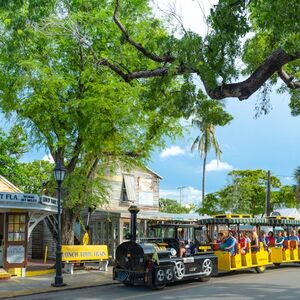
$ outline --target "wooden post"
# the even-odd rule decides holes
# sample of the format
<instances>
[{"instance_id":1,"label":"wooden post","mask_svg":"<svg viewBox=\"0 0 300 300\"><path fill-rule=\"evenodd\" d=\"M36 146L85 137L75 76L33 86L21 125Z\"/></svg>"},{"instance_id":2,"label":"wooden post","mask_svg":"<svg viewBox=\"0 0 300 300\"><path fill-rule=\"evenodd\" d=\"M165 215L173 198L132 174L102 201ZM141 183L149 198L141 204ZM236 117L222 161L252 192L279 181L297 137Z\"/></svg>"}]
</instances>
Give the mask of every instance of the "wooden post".
<instances>
[{"instance_id":1,"label":"wooden post","mask_svg":"<svg viewBox=\"0 0 300 300\"><path fill-rule=\"evenodd\" d=\"M45 265L47 261L48 250L48 246L46 246L45 249L44 262Z\"/></svg>"}]
</instances>

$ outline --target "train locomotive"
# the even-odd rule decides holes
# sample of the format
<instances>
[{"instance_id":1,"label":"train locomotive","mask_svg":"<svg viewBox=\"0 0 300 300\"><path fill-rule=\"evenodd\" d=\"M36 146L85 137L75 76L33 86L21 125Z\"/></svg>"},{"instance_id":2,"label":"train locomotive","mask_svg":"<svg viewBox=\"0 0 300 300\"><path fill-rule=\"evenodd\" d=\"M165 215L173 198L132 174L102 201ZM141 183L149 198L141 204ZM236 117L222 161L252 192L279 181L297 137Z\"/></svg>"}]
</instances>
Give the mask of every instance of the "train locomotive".
<instances>
[{"instance_id":1,"label":"train locomotive","mask_svg":"<svg viewBox=\"0 0 300 300\"><path fill-rule=\"evenodd\" d=\"M168 245L162 249L154 242L150 242L146 240L142 241L136 241L136 232L137 214L139 210L137 206L132 206L128 209L131 214L130 231L130 241L124 242L117 247L115 265L113 269L113 279L121 282L126 285L145 285L155 289L162 289L168 284L177 281L181 281L191 279L202 281L208 281L210 277L217 274L217 258L213 252L200 252L196 249L192 252L187 252L180 257L178 251Z\"/></svg>"}]
</instances>

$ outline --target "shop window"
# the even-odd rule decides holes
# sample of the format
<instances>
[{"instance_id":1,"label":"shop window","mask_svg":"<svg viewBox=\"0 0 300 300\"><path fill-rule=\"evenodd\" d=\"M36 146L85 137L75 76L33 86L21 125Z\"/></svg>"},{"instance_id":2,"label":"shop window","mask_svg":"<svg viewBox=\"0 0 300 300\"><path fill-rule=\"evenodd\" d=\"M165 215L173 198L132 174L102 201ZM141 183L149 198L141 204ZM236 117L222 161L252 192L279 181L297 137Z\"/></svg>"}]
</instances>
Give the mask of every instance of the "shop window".
<instances>
[{"instance_id":1,"label":"shop window","mask_svg":"<svg viewBox=\"0 0 300 300\"><path fill-rule=\"evenodd\" d=\"M8 241L25 241L26 221L26 216L24 215L9 215L8 218Z\"/></svg>"}]
</instances>

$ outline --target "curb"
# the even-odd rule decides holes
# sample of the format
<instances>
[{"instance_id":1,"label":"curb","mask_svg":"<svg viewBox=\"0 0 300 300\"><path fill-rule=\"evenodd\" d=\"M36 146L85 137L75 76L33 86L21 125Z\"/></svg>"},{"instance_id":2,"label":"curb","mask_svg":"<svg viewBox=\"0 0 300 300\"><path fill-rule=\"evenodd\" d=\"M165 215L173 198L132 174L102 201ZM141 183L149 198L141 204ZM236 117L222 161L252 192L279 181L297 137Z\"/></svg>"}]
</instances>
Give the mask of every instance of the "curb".
<instances>
[{"instance_id":1,"label":"curb","mask_svg":"<svg viewBox=\"0 0 300 300\"><path fill-rule=\"evenodd\" d=\"M109 286L117 284L119 284L119 282L113 282L109 281L111 282L107 282L100 284L84 285L80 285L74 286L68 285L64 287L57 288L51 287L47 288L38 290L39 289L33 290L35 289L29 290L31 289L15 292L6 292L6 295L0 295L0 299L12 299L18 297L24 296L35 295L50 293L56 293L61 291L70 290L74 290L87 288L91 288L103 286Z\"/></svg>"}]
</instances>

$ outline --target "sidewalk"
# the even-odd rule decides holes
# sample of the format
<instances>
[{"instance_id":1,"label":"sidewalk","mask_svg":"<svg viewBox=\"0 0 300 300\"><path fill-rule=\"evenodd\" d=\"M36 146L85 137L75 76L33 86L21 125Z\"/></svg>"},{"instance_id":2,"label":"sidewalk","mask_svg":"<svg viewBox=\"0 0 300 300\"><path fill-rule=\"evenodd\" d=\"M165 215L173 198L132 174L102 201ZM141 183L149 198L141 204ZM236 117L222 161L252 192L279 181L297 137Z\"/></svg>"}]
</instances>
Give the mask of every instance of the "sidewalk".
<instances>
[{"instance_id":1,"label":"sidewalk","mask_svg":"<svg viewBox=\"0 0 300 300\"><path fill-rule=\"evenodd\" d=\"M67 274L63 274L64 278L64 281L67 285L64 287L56 288L51 286L51 284L54 280L55 273L40 276L23 278L11 278L10 280L0 281L0 299L26 295L42 293L47 292L52 292L59 291L67 289L73 289L103 285L108 285L118 283L112 280L112 269L110 266L107 272L101 271L96 271L76 270L73 275Z\"/></svg>"}]
</instances>

